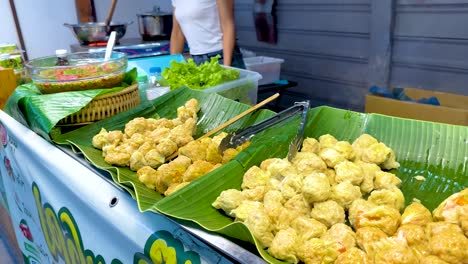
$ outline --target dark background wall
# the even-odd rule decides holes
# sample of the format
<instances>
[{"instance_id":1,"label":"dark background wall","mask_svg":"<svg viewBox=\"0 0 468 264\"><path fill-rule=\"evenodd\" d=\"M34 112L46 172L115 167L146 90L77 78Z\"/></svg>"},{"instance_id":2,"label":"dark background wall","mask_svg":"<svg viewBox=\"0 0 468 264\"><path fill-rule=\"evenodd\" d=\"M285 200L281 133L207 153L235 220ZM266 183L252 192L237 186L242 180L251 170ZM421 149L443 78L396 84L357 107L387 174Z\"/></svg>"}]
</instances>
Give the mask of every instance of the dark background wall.
<instances>
[{"instance_id":1,"label":"dark background wall","mask_svg":"<svg viewBox=\"0 0 468 264\"><path fill-rule=\"evenodd\" d=\"M365 95L372 84L384 87L417 87L468 95L468 0L276 0L275 14L278 40L276 45L257 41L253 12L253 0L236 0L236 15L237 35L240 46L261 55L285 59L282 65L281 78L297 81L299 86L290 89L281 103L288 104L303 98L310 99L313 105L325 104L337 107L361 111L364 109Z\"/></svg>"}]
</instances>

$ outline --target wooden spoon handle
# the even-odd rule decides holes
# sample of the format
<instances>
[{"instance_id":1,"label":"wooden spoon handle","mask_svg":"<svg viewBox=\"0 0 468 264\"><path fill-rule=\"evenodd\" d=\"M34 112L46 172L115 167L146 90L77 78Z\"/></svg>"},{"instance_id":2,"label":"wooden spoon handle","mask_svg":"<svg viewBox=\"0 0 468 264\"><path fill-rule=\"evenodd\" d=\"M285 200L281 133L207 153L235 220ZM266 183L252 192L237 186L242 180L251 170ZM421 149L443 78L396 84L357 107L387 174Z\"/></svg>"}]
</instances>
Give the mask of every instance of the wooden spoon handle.
<instances>
[{"instance_id":1,"label":"wooden spoon handle","mask_svg":"<svg viewBox=\"0 0 468 264\"><path fill-rule=\"evenodd\" d=\"M117 1L118 0L112 0L110 9L105 21L107 27L108 26L109 26L112 19L115 8Z\"/></svg>"},{"instance_id":2,"label":"wooden spoon handle","mask_svg":"<svg viewBox=\"0 0 468 264\"><path fill-rule=\"evenodd\" d=\"M279 93L276 93L259 103L243 112L224 123L212 130L208 132L199 138L200 139L211 136L221 130L237 121L248 114L258 109L268 103L279 97Z\"/></svg>"},{"instance_id":3,"label":"wooden spoon handle","mask_svg":"<svg viewBox=\"0 0 468 264\"><path fill-rule=\"evenodd\" d=\"M279 97L280 93L277 93L273 95L264 100L241 113L224 123L210 131L205 134L199 138L197 139L200 139L211 136L221 130L237 121L248 114L256 110ZM178 156L178 152L175 152L165 160L168 161L173 159Z\"/></svg>"}]
</instances>

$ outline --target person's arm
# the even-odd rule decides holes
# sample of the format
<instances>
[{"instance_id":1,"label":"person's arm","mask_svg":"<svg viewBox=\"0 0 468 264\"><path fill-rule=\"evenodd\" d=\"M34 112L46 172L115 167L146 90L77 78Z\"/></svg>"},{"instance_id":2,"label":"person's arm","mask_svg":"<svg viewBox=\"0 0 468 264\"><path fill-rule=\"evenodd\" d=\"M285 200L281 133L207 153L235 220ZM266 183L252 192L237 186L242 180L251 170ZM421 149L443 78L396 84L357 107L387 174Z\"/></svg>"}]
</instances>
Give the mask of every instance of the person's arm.
<instances>
[{"instance_id":1,"label":"person's arm","mask_svg":"<svg viewBox=\"0 0 468 264\"><path fill-rule=\"evenodd\" d=\"M235 32L234 9L234 0L217 0L219 14L222 33L223 33L223 59L224 65L230 66L232 61L233 54L235 43Z\"/></svg>"},{"instance_id":2,"label":"person's arm","mask_svg":"<svg viewBox=\"0 0 468 264\"><path fill-rule=\"evenodd\" d=\"M184 35L175 15L175 6L173 9L173 25L171 33L170 42L170 54L180 54L184 52L185 39Z\"/></svg>"}]
</instances>

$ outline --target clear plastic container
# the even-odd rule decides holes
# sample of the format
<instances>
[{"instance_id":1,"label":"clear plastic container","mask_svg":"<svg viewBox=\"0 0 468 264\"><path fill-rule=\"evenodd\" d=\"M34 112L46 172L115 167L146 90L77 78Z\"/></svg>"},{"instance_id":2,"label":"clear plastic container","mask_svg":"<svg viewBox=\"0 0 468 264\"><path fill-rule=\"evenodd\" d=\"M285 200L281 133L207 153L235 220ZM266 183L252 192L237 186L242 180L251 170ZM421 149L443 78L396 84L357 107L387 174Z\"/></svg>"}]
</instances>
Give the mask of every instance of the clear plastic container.
<instances>
[{"instance_id":1,"label":"clear plastic container","mask_svg":"<svg viewBox=\"0 0 468 264\"><path fill-rule=\"evenodd\" d=\"M258 82L262 79L262 75L256 72L251 71L237 68L233 68L240 71L240 75L239 79L218 85L202 90L204 92L214 92L219 94L225 97L245 104L252 105L256 104L257 102ZM228 68L232 68L234 67L222 66Z\"/></svg>"},{"instance_id":2,"label":"clear plastic container","mask_svg":"<svg viewBox=\"0 0 468 264\"><path fill-rule=\"evenodd\" d=\"M162 86L160 85L161 75L161 68L159 67L151 67L149 70L149 74L147 86L146 91L146 96L148 100L152 100L170 91L169 87Z\"/></svg>"},{"instance_id":3,"label":"clear plastic container","mask_svg":"<svg viewBox=\"0 0 468 264\"><path fill-rule=\"evenodd\" d=\"M56 66L57 60L57 55L38 58L31 60L25 65L32 80L43 94L61 92L93 89L112 88L121 85L127 66L127 57L125 53L119 52L112 52L111 58L105 62L104 57L104 52L80 52L76 53L68 53L67 58L70 65L64 66Z\"/></svg>"},{"instance_id":4,"label":"clear plastic container","mask_svg":"<svg viewBox=\"0 0 468 264\"><path fill-rule=\"evenodd\" d=\"M259 56L255 57L244 58L244 62L246 66L246 69L252 71L260 73L264 77L259 81L259 85L267 84L276 82L280 79L281 65L284 61L283 59L274 58L272 57Z\"/></svg>"}]
</instances>

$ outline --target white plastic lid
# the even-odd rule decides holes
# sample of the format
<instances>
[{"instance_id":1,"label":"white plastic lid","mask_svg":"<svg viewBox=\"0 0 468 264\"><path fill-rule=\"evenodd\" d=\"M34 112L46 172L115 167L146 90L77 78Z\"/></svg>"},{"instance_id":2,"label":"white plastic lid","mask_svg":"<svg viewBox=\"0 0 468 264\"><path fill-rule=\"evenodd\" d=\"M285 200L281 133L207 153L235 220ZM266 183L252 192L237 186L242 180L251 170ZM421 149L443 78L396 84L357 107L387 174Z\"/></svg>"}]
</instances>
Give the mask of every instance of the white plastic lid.
<instances>
[{"instance_id":1,"label":"white plastic lid","mask_svg":"<svg viewBox=\"0 0 468 264\"><path fill-rule=\"evenodd\" d=\"M65 49L59 49L55 51L56 56L61 57L66 56L68 53L69 52Z\"/></svg>"}]
</instances>

